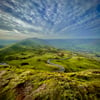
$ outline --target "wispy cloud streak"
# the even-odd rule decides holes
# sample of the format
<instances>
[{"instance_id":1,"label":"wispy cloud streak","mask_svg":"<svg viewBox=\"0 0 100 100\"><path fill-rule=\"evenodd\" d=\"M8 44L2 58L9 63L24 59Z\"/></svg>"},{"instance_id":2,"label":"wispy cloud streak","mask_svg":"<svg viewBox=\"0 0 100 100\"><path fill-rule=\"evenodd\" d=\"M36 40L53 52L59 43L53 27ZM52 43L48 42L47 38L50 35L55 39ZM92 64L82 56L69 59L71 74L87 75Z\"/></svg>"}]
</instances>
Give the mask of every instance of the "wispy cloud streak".
<instances>
[{"instance_id":1,"label":"wispy cloud streak","mask_svg":"<svg viewBox=\"0 0 100 100\"><path fill-rule=\"evenodd\" d=\"M25 38L33 36L31 37L49 38L47 37L54 38L63 38L63 36L71 38L78 37L79 35L87 37L87 38L93 36L91 37L99 36L100 38L100 0L1 0L0 3L0 30L4 30L2 31L0 31L0 39L1 37L1 33L3 37L5 37L5 35L3 36L3 34L11 32L12 33L12 37L17 34L18 36L22 38L22 36ZM91 35L90 33L91 31Z\"/></svg>"}]
</instances>

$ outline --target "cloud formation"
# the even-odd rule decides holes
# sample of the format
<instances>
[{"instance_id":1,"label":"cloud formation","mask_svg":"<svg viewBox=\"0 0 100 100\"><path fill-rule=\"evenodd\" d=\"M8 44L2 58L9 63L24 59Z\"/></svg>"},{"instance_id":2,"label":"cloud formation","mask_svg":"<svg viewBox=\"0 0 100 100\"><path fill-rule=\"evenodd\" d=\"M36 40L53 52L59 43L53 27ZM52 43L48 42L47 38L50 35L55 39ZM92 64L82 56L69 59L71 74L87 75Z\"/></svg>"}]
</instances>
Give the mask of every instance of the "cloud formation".
<instances>
[{"instance_id":1,"label":"cloud formation","mask_svg":"<svg viewBox=\"0 0 100 100\"><path fill-rule=\"evenodd\" d=\"M81 37L88 38L100 38L100 0L1 0L0 3L0 38L15 38L16 36L22 38L34 37L45 38L83 38Z\"/></svg>"}]
</instances>

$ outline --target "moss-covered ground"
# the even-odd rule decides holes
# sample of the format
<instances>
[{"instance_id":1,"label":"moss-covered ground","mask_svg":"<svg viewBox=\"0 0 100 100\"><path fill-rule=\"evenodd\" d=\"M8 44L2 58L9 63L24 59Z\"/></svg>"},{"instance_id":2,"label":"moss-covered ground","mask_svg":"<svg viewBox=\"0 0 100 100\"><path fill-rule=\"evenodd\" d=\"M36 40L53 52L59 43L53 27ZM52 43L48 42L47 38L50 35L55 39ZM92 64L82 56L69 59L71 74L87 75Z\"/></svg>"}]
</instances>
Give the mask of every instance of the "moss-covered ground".
<instances>
[{"instance_id":1,"label":"moss-covered ground","mask_svg":"<svg viewBox=\"0 0 100 100\"><path fill-rule=\"evenodd\" d=\"M99 82L100 76L100 70L92 69L94 70L88 70L77 72L70 73L66 73L52 72L44 71L29 69L23 69L15 68L17 69L9 68L1 68L0 71L0 100L99 100L100 98L100 80Z\"/></svg>"}]
</instances>

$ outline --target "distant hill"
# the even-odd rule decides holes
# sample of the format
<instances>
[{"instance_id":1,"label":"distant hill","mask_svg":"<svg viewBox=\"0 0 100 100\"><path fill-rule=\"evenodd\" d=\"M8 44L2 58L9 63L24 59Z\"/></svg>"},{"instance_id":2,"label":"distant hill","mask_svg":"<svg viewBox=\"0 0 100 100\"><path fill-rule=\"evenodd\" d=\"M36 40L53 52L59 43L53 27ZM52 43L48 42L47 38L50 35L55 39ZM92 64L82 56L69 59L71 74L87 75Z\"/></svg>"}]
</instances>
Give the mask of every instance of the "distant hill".
<instances>
[{"instance_id":1,"label":"distant hill","mask_svg":"<svg viewBox=\"0 0 100 100\"><path fill-rule=\"evenodd\" d=\"M31 38L27 38L29 39L25 39L21 41L13 40L0 40L0 48L4 47L6 45L11 44L9 45L14 44L14 45L13 46L14 48L19 46L20 44L20 48L22 46L26 47L24 46L27 46L27 48L32 48L36 47L34 48L38 47L39 48L41 46L46 46L44 45L48 46L46 45L51 46L53 46L57 48L69 50L73 51L88 52L94 53L96 52L100 52L100 45L99 47L100 43L100 39L45 39ZM17 43L15 44L13 43Z\"/></svg>"},{"instance_id":2,"label":"distant hill","mask_svg":"<svg viewBox=\"0 0 100 100\"><path fill-rule=\"evenodd\" d=\"M37 47L41 46L39 47L43 46L50 45L48 41L43 39L33 38L27 38L29 39L25 39L21 41L18 43L16 44L19 45L17 44L26 46L31 47Z\"/></svg>"},{"instance_id":3,"label":"distant hill","mask_svg":"<svg viewBox=\"0 0 100 100\"><path fill-rule=\"evenodd\" d=\"M14 43L8 46L5 46L7 47L1 50L2 51L3 51L7 49L8 51L8 49L12 49L16 51L19 49L21 50L22 49L26 50L29 49L34 49L47 46L49 43L46 42L46 40L35 38L29 38L27 39L26 39L19 41L16 43ZM14 42L15 42L15 41L14 40Z\"/></svg>"},{"instance_id":4,"label":"distant hill","mask_svg":"<svg viewBox=\"0 0 100 100\"><path fill-rule=\"evenodd\" d=\"M4 54L8 54L18 52L23 52L29 50L34 50L38 49L39 50L41 48L50 47L48 48L53 47L55 47L60 49L64 49L72 51L83 52L96 53L100 53L100 45L99 47L100 43L100 39L45 39L31 38L27 38L29 39L25 39L21 41L19 41L16 43L9 46L7 46L4 48L0 50L0 56ZM13 43L12 41L11 43Z\"/></svg>"},{"instance_id":5,"label":"distant hill","mask_svg":"<svg viewBox=\"0 0 100 100\"><path fill-rule=\"evenodd\" d=\"M0 56L1 60L0 58L1 61L2 59L3 58L7 55L18 53L23 52L30 51L33 52L31 51L36 51L40 52L38 51L44 48L47 48L48 49L53 47L48 45L50 43L45 42L47 41L45 40L34 38L28 38L30 39L26 39L18 42L9 46L7 46L3 48L0 49Z\"/></svg>"},{"instance_id":6,"label":"distant hill","mask_svg":"<svg viewBox=\"0 0 100 100\"><path fill-rule=\"evenodd\" d=\"M100 39L47 39L47 42L51 45L56 47L57 48L69 50L73 51L77 51L80 52L78 51L83 52L89 52L93 53L100 52Z\"/></svg>"}]
</instances>

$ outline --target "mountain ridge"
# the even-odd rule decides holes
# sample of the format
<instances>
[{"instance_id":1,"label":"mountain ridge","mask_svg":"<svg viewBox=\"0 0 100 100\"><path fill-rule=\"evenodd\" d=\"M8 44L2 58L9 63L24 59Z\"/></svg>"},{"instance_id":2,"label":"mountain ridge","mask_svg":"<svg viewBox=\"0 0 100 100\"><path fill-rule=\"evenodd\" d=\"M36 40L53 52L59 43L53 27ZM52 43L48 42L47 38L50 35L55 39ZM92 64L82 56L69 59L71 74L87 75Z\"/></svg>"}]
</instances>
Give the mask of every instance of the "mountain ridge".
<instances>
[{"instance_id":1,"label":"mountain ridge","mask_svg":"<svg viewBox=\"0 0 100 100\"><path fill-rule=\"evenodd\" d=\"M46 39L32 38L28 38L23 40L18 41L19 44L25 45L30 46L28 45L32 46L34 43L34 46L39 45L37 46L41 45L41 46L45 45L52 46L56 48L68 50L73 51L89 52L93 53L98 52L100 52L100 46L99 48L100 40L100 39Z\"/></svg>"}]
</instances>

